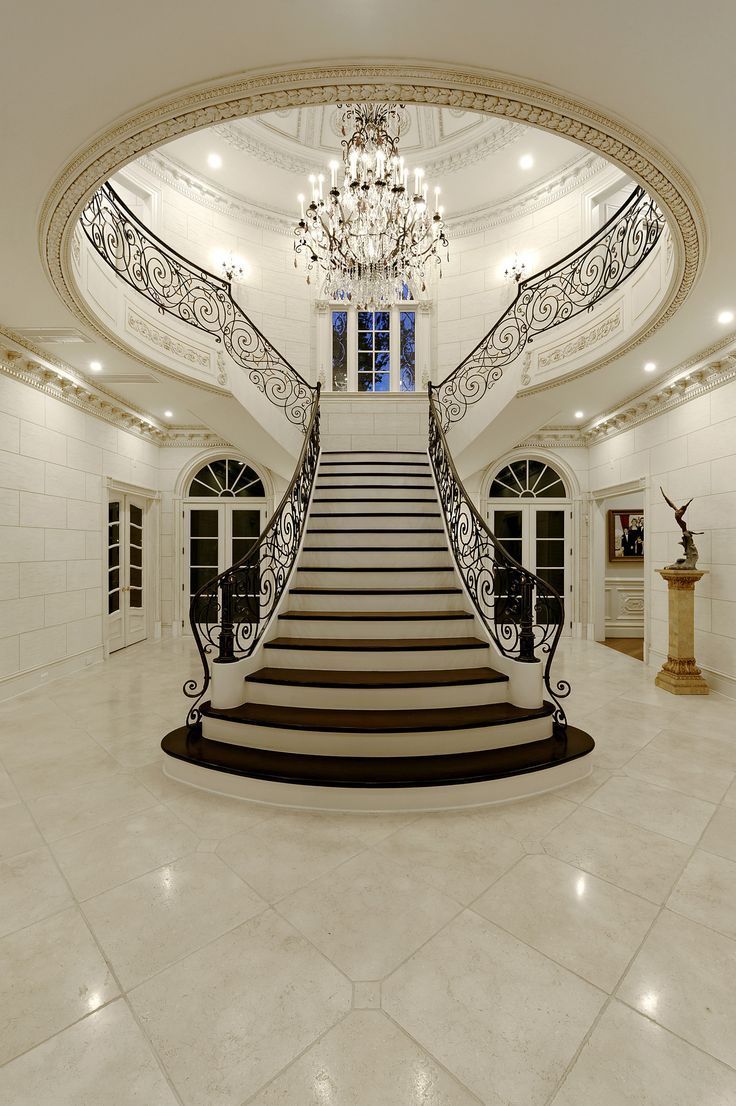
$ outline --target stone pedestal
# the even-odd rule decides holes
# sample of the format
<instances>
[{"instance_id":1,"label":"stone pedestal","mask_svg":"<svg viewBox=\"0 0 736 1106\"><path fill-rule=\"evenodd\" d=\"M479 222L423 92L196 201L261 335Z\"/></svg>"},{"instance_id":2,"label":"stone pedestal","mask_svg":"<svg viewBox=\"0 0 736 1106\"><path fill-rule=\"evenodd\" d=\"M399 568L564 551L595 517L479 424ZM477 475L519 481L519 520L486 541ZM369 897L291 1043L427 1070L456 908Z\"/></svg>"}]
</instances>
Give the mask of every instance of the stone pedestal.
<instances>
[{"instance_id":1,"label":"stone pedestal","mask_svg":"<svg viewBox=\"0 0 736 1106\"><path fill-rule=\"evenodd\" d=\"M709 688L696 664L694 654L694 586L706 573L695 569L684 569L666 568L658 571L668 585L669 638L668 657L655 679L656 685L675 695L708 695Z\"/></svg>"}]
</instances>

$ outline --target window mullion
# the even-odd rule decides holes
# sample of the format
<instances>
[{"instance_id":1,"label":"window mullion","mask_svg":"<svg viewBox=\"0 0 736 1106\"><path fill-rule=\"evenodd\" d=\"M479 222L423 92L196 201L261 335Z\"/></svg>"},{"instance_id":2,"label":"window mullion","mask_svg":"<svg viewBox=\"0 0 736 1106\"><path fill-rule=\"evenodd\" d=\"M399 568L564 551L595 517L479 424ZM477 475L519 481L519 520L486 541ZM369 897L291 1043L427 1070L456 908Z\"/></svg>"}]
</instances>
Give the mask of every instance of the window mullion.
<instances>
[{"instance_id":1,"label":"window mullion","mask_svg":"<svg viewBox=\"0 0 736 1106\"><path fill-rule=\"evenodd\" d=\"M357 353L357 309L353 306L348 306L348 331L347 335L348 349L348 391L353 392L357 392L358 388L357 369L358 360Z\"/></svg>"}]
</instances>

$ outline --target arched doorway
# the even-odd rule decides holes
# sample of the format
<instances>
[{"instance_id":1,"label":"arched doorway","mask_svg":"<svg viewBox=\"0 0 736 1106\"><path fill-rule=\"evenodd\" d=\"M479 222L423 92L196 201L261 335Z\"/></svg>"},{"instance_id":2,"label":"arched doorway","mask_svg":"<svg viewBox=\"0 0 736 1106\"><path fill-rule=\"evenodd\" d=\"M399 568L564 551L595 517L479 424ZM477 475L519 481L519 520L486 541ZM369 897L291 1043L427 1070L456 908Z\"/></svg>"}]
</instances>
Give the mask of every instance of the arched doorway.
<instances>
[{"instance_id":1,"label":"arched doorway","mask_svg":"<svg viewBox=\"0 0 736 1106\"><path fill-rule=\"evenodd\" d=\"M230 456L210 459L198 467L185 486L183 507L184 521L184 552L185 560L182 589L186 598L184 619L192 597L197 590L243 556L264 529L269 503L263 476L246 462Z\"/></svg>"},{"instance_id":2,"label":"arched doorway","mask_svg":"<svg viewBox=\"0 0 736 1106\"><path fill-rule=\"evenodd\" d=\"M483 508L490 527L511 556L552 586L564 598L567 610L564 630L569 631L571 624L572 567L571 563L572 505L571 491L561 473L548 461L532 456L518 456L496 467L485 479Z\"/></svg>"}]
</instances>

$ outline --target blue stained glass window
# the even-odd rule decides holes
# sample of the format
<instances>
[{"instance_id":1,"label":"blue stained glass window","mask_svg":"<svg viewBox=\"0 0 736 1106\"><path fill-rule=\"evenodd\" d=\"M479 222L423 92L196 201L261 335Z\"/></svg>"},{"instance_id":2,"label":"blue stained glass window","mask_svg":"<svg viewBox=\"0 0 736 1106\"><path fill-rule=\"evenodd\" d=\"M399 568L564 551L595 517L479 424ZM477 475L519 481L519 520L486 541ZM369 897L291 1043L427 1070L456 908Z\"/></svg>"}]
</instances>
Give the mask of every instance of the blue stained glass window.
<instances>
[{"instance_id":1,"label":"blue stained glass window","mask_svg":"<svg viewBox=\"0 0 736 1106\"><path fill-rule=\"evenodd\" d=\"M347 340L347 328L348 314L346 310L332 312L332 378L334 390L347 390L348 357Z\"/></svg>"},{"instance_id":2,"label":"blue stained glass window","mask_svg":"<svg viewBox=\"0 0 736 1106\"><path fill-rule=\"evenodd\" d=\"M406 392L415 390L415 311L401 311L400 316L400 390Z\"/></svg>"}]
</instances>

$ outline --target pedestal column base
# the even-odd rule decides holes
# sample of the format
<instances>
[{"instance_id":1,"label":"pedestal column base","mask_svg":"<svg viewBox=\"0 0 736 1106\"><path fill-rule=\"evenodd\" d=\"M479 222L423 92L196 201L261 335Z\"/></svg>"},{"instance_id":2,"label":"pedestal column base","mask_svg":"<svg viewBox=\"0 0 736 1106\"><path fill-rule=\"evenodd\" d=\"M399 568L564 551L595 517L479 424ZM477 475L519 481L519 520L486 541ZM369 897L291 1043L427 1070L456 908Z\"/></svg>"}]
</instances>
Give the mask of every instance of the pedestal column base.
<instances>
[{"instance_id":1,"label":"pedestal column base","mask_svg":"<svg viewBox=\"0 0 736 1106\"><path fill-rule=\"evenodd\" d=\"M696 583L705 573L696 569L671 569L658 570L668 586L669 630L668 658L655 678L655 685L675 695L709 695L709 687L696 664L694 656L694 588Z\"/></svg>"},{"instance_id":2,"label":"pedestal column base","mask_svg":"<svg viewBox=\"0 0 736 1106\"><path fill-rule=\"evenodd\" d=\"M708 695L710 689L696 666L692 672L684 673L668 672L666 663L655 678L655 685L675 695Z\"/></svg>"}]
</instances>

